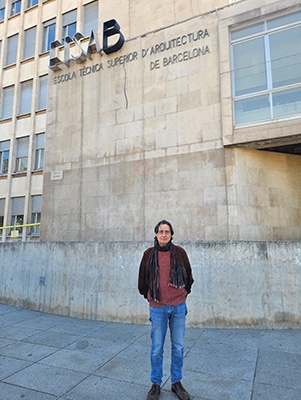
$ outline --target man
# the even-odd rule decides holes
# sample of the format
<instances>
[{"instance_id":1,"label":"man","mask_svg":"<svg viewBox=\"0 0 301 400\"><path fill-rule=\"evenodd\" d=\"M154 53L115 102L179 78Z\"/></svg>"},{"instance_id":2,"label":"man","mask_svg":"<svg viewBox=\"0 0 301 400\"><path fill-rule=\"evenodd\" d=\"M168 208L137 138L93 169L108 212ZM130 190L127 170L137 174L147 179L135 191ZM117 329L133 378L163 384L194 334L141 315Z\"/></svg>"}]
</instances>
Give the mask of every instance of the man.
<instances>
[{"instance_id":1,"label":"man","mask_svg":"<svg viewBox=\"0 0 301 400\"><path fill-rule=\"evenodd\" d=\"M183 248L172 243L172 237L174 233L171 223L165 220L161 220L154 228L155 236L154 246L147 249L144 253L140 264L138 282L138 288L140 293L147 299L149 303L151 327L151 338L152 342L151 353L151 379L152 385L147 395L147 400L157 400L160 395L163 372L162 366L163 362L163 352L166 333L168 324L169 324L171 340L171 390L182 400L189 400L190 396L181 384L184 353L184 344L185 324L187 311L186 304L186 297L190 293L193 282L191 267L187 254Z\"/></svg>"}]
</instances>

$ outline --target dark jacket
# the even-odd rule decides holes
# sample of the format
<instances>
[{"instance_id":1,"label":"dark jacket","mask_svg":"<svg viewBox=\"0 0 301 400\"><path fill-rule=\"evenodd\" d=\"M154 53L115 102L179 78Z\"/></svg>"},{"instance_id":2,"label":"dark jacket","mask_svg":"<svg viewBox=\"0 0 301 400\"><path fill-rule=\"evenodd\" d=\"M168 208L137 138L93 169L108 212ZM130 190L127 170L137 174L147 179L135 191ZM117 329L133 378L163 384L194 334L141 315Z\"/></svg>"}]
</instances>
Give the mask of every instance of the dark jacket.
<instances>
[{"instance_id":1,"label":"dark jacket","mask_svg":"<svg viewBox=\"0 0 301 400\"><path fill-rule=\"evenodd\" d=\"M147 300L149 288L150 270L151 255L154 247L149 247L144 253L140 264L138 280L138 289L141 295L143 295ZM185 285L185 288L188 295L191 291L191 287L194 281L190 264L186 251L181 247L173 244L176 257L178 261L182 266Z\"/></svg>"}]
</instances>

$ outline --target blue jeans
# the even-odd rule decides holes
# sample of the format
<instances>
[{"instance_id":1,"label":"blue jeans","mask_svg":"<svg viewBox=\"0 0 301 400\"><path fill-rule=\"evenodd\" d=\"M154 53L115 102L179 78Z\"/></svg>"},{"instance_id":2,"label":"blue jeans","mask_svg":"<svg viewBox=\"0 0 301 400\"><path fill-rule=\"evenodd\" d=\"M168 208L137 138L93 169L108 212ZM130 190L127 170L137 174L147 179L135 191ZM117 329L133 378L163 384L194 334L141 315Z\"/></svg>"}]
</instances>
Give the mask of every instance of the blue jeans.
<instances>
[{"instance_id":1,"label":"blue jeans","mask_svg":"<svg viewBox=\"0 0 301 400\"><path fill-rule=\"evenodd\" d=\"M187 310L186 304L185 302L177 306L170 306L150 307L151 334L152 344L150 359L151 359L151 382L161 385L163 374L163 359L164 345L168 324L170 329L171 347L171 365L170 370L172 383L179 382L182 378L182 372L184 353L184 346L185 326Z\"/></svg>"}]
</instances>

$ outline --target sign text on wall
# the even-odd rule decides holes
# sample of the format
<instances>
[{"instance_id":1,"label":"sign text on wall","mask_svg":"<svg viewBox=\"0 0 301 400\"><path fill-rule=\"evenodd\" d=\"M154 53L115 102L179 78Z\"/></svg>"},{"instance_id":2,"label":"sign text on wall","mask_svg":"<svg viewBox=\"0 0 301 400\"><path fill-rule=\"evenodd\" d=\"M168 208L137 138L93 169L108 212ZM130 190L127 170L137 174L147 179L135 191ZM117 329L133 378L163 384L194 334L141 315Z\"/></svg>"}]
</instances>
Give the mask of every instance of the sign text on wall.
<instances>
[{"instance_id":1,"label":"sign text on wall","mask_svg":"<svg viewBox=\"0 0 301 400\"><path fill-rule=\"evenodd\" d=\"M78 72L74 71L67 72L60 75L54 76L53 81L55 85L72 80L78 76L82 77L102 71L106 68L109 69L113 68L142 59L149 60L149 69L152 71L175 64L182 63L195 59L210 53L209 45L203 42L210 36L207 28L206 28L184 34L165 41L159 42L154 44L149 47L144 47L139 51L133 51L129 53L110 58L105 63L100 61L91 65L87 65L80 68ZM117 43L113 46L107 48L107 34L104 29L104 45L103 49L99 50L96 33L92 30L88 43L86 51L79 44L75 36L74 43L80 47L80 55L76 57L72 56L70 59L82 64L87 58L92 59L92 53L98 52L100 55L102 50L107 54L115 52L121 48L124 42L123 36L118 25L113 34L120 35ZM64 64L69 65L70 56L68 42L64 49L65 59ZM54 57L51 59L53 65L51 69L57 71L61 69L58 65L63 63Z\"/></svg>"},{"instance_id":2,"label":"sign text on wall","mask_svg":"<svg viewBox=\"0 0 301 400\"><path fill-rule=\"evenodd\" d=\"M58 40L51 42L49 68L54 71L61 70L60 64L64 64L69 67L70 61L74 61L78 63L83 63L87 58L92 59L92 54L96 52L101 53L102 51L108 55L117 51L120 50L124 43L124 37L120 30L120 26L115 19L107 21L103 23L103 48L100 47L97 34L94 30L91 31L86 52L81 45L81 40L85 38L81 33L77 32L72 38L69 36L65 37L63 43ZM64 45L64 59L63 61L56 56L56 48L60 47ZM70 45L74 43L80 53L76 56L70 54ZM115 35L119 36L117 41L114 45L109 45L108 41L110 37Z\"/></svg>"}]
</instances>

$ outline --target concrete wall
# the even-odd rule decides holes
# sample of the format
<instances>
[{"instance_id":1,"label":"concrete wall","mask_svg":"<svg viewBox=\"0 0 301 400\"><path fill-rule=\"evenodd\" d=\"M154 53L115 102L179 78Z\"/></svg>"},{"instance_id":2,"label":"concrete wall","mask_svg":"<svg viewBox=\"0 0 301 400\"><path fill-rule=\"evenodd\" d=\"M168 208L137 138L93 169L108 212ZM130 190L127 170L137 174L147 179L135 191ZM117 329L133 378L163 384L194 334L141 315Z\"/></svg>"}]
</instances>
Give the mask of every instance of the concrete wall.
<instances>
[{"instance_id":1,"label":"concrete wall","mask_svg":"<svg viewBox=\"0 0 301 400\"><path fill-rule=\"evenodd\" d=\"M229 226L229 240L260 240L264 238L270 240L291 240L300 239L301 232L300 228L301 222L301 161L300 156L264 151L241 148L226 150L227 188L227 207Z\"/></svg>"},{"instance_id":2,"label":"concrete wall","mask_svg":"<svg viewBox=\"0 0 301 400\"><path fill-rule=\"evenodd\" d=\"M21 243L0 245L0 273L2 281L0 288L0 301L46 312L86 318L137 323L146 323L148 318L148 304L137 291L137 273L143 250L152 243L147 242L81 243ZM181 243L189 255L195 280L191 293L188 298L188 324L192 326L245 327L257 327L264 328L301 326L301 241L281 242L199 242Z\"/></svg>"}]
</instances>

